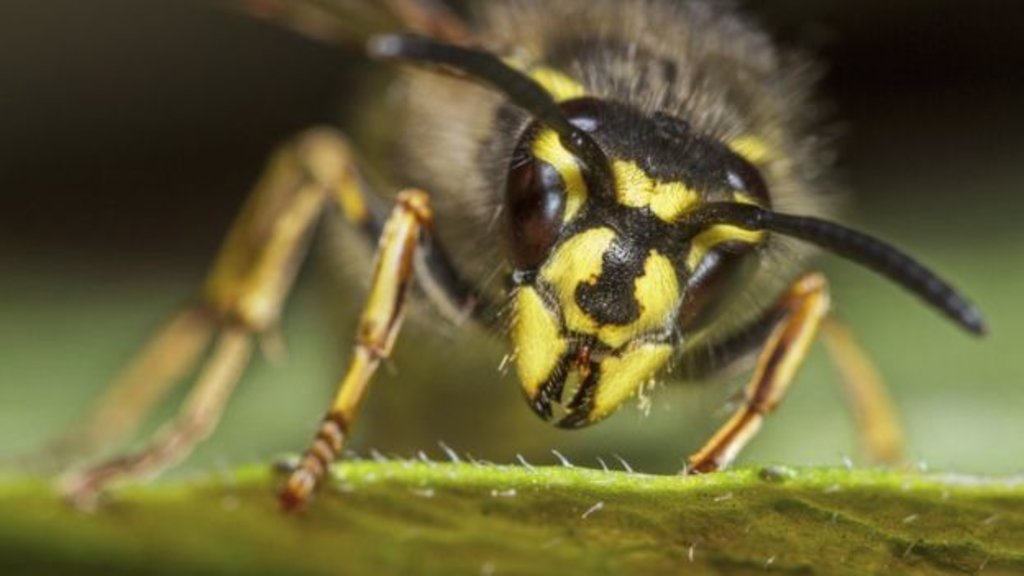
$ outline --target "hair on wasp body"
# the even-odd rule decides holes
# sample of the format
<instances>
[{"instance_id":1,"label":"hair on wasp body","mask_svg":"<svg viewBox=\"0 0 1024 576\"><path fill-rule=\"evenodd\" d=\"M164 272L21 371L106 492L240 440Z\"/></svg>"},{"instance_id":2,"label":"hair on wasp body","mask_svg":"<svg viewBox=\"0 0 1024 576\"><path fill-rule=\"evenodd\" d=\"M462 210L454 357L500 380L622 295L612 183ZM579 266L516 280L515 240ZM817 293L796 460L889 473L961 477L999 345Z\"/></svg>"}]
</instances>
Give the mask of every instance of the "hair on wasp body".
<instances>
[{"instance_id":1,"label":"hair on wasp body","mask_svg":"<svg viewBox=\"0 0 1024 576\"><path fill-rule=\"evenodd\" d=\"M651 381L681 373L703 379L751 351L759 354L744 400L733 415L689 461L689 471L709 472L728 465L778 404L829 314L828 283L803 257L777 258L781 246L809 245L861 265L900 285L970 332L985 332L979 312L948 283L896 247L833 221L822 199L824 152L816 149L808 73L774 48L767 36L724 4L702 1L522 1L486 4L467 22L433 2L393 0L378 8L400 33L376 34L364 45L368 56L403 69L397 81L402 165L394 180L415 184L396 193L369 189L351 142L335 127L304 132L277 155L228 234L197 302L158 333L118 389L161 389L211 348L180 418L139 452L69 474L64 489L79 502L88 502L113 479L150 473L181 457L212 430L258 339L274 332L319 215L336 210L375 257L348 367L312 442L280 492L285 508L303 507L342 451L375 372L397 345L413 287L456 322L469 319L507 339L515 373L529 406L543 419L561 428L582 428L607 418ZM260 13L310 33L309 16L337 18L330 3L260 3ZM899 439L885 409L861 415L869 448L881 459L898 457ZM149 405L125 403L120 392L96 412L146 412ZM97 418L89 432L102 443L125 433ZM883 391L866 383L861 406L887 406ZM326 25L314 35L330 37L336 29ZM860 353L845 339L847 356Z\"/></svg>"}]
</instances>

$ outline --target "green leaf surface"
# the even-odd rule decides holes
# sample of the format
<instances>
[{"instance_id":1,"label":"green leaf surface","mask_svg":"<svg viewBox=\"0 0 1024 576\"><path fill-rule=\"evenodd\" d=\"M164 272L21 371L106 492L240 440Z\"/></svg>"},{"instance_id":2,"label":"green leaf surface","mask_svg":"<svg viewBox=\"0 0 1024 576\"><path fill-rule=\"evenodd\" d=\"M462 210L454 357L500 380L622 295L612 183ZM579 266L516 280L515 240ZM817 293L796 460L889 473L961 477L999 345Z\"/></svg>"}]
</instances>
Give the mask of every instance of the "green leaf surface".
<instances>
[{"instance_id":1,"label":"green leaf surface","mask_svg":"<svg viewBox=\"0 0 1024 576\"><path fill-rule=\"evenodd\" d=\"M946 475L826 469L747 469L699 477L663 477L565 467L545 468L393 461L344 463L335 468L335 478L303 514L289 515L278 511L272 492L280 480L264 468L253 468L191 482L134 487L119 491L97 511L88 514L63 505L45 483L18 480L0 485L0 569L1 573L304 574L518 574L803 573L838 574L887 573L922 574L953 573L1024 574L1024 481Z\"/></svg>"}]
</instances>

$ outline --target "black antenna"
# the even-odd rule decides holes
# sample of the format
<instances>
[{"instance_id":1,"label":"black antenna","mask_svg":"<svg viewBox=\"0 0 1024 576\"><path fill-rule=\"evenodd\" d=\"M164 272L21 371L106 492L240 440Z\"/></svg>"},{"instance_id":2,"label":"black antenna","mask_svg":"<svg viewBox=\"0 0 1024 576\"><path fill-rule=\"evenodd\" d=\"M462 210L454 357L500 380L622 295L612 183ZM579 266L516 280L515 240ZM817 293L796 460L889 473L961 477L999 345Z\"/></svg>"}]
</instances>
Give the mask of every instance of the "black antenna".
<instances>
[{"instance_id":1,"label":"black antenna","mask_svg":"<svg viewBox=\"0 0 1024 576\"><path fill-rule=\"evenodd\" d=\"M590 172L598 186L611 195L614 180L608 159L602 150L589 134L572 124L552 97L543 87L526 75L508 65L491 53L410 35L379 35L368 41L367 50L371 57L383 60L402 60L446 66L492 87L506 96L517 106L528 112L536 119L556 132L565 147L583 161L585 169Z\"/></svg>"},{"instance_id":2,"label":"black antenna","mask_svg":"<svg viewBox=\"0 0 1024 576\"><path fill-rule=\"evenodd\" d=\"M980 337L988 331L980 313L963 295L933 272L900 250L878 239L829 221L815 218L780 214L753 205L733 203L709 203L689 214L686 223L704 227L722 224L731 225L750 230L763 230L777 233L809 242L862 265L893 281L921 298L968 331Z\"/></svg>"}]
</instances>

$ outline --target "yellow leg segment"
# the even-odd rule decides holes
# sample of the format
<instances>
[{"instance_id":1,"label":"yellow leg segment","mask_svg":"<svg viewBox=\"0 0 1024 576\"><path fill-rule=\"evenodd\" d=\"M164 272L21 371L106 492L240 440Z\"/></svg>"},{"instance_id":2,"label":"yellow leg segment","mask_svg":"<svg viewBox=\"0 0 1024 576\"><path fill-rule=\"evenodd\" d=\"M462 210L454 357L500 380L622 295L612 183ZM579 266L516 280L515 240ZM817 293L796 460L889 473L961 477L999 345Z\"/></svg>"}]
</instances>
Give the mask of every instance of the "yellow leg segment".
<instances>
[{"instance_id":1,"label":"yellow leg segment","mask_svg":"<svg viewBox=\"0 0 1024 576\"><path fill-rule=\"evenodd\" d=\"M402 322L408 286L413 274L414 257L423 231L429 231L432 219L428 196L423 191L407 190L402 192L380 239L370 293L359 322L352 360L341 382L336 396L309 448L279 494L282 507L291 510L302 508L327 473L329 465L340 453L371 379L382 359L389 355Z\"/></svg>"},{"instance_id":2,"label":"yellow leg segment","mask_svg":"<svg viewBox=\"0 0 1024 576\"><path fill-rule=\"evenodd\" d=\"M339 205L346 218L358 225L365 225L371 217L345 140L328 129L307 131L276 154L231 229L215 261L198 304L176 315L151 341L110 390L81 429L88 448L98 448L125 440L181 378L191 371L217 332L217 344L177 419L137 454L116 458L68 476L63 485L68 496L80 503L89 503L111 480L153 473L187 455L195 443L205 438L215 425L229 395L249 359L253 337L274 338L282 310L319 215L332 203Z\"/></svg>"},{"instance_id":3,"label":"yellow leg segment","mask_svg":"<svg viewBox=\"0 0 1024 576\"><path fill-rule=\"evenodd\" d=\"M696 453L689 458L687 472L700 474L712 472L727 467L758 431L765 416L774 410L786 392L797 370L804 360L817 332L829 309L830 304L826 279L820 274L813 273L800 278L775 305L782 314L781 320L769 338L760 356L752 379L747 389L745 403L727 423Z\"/></svg>"},{"instance_id":4,"label":"yellow leg segment","mask_svg":"<svg viewBox=\"0 0 1024 576\"><path fill-rule=\"evenodd\" d=\"M341 137L326 128L306 132L272 159L267 173L233 225L209 275L204 291L204 302L220 315L239 322L255 332L265 332L276 328L284 299L290 289L297 269L303 258L313 224L329 202L335 200L351 223L362 225L371 216L359 188L360 182L349 148Z\"/></svg>"},{"instance_id":5,"label":"yellow leg segment","mask_svg":"<svg viewBox=\"0 0 1024 576\"><path fill-rule=\"evenodd\" d=\"M904 444L903 433L892 402L880 377L868 357L847 328L833 317L829 317L822 326L823 340L834 363L842 376L845 391L855 419L860 437L860 442L865 458L871 462L893 465L904 462Z\"/></svg>"},{"instance_id":6,"label":"yellow leg segment","mask_svg":"<svg viewBox=\"0 0 1024 576\"><path fill-rule=\"evenodd\" d=\"M215 329L211 316L197 307L190 307L175 313L128 365L120 373L83 422L23 462L26 467L42 472L51 472L66 468L73 463L131 436L147 415L174 387L184 377L208 346Z\"/></svg>"},{"instance_id":7,"label":"yellow leg segment","mask_svg":"<svg viewBox=\"0 0 1024 576\"><path fill-rule=\"evenodd\" d=\"M143 450L129 455L112 459L97 466L65 476L61 482L61 490L76 507L87 509L93 508L102 489L111 481L123 477L141 477L157 472L183 458L196 443L206 438L214 429L230 395L250 358L253 338L245 331L234 326L223 331L214 350L176 420L162 428Z\"/></svg>"}]
</instances>

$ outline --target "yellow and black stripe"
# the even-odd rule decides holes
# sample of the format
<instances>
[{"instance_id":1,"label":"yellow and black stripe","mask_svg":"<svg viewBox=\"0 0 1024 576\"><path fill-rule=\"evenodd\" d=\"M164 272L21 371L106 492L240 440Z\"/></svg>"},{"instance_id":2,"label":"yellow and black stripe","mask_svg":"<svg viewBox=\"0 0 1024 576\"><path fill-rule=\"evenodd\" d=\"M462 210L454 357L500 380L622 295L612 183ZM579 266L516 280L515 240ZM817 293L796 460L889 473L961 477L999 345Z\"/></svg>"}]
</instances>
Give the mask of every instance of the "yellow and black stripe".
<instances>
[{"instance_id":1,"label":"yellow and black stripe","mask_svg":"<svg viewBox=\"0 0 1024 576\"><path fill-rule=\"evenodd\" d=\"M701 288L735 269L729 265L766 241L765 233L722 224L703 228L688 225L687 216L707 203L728 201L767 206L771 203L761 183L750 179L749 161L763 161L767 151L757 138L747 137L729 147L695 133L685 122L663 115L645 116L632 108L588 97L585 88L567 76L547 67L529 71L563 107L571 120L589 133L607 154L614 180L611 198L593 190L585 166L551 129L535 124L524 132L519 163L532 162L532 169L549 176L524 180L534 186L554 186L563 203L555 225L558 233L537 269L519 274L511 336L516 346L516 366L526 396L537 413L561 426L578 427L607 417L670 360L686 326L681 310L687 302L686 318L694 317L693 303L712 305L713 296L694 299ZM560 406L564 414L556 417L554 406Z\"/></svg>"}]
</instances>

